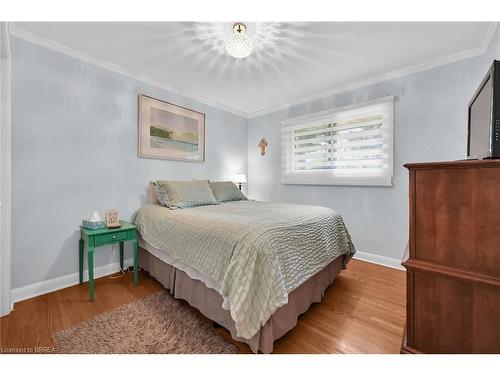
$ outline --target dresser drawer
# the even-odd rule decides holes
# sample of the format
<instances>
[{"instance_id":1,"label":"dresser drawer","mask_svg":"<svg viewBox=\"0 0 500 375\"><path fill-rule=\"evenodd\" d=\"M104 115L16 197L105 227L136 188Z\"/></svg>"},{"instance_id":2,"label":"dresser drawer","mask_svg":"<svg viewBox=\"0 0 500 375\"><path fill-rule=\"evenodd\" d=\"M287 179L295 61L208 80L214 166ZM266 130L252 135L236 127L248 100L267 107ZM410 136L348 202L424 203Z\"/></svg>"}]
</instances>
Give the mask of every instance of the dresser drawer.
<instances>
[{"instance_id":1,"label":"dresser drawer","mask_svg":"<svg viewBox=\"0 0 500 375\"><path fill-rule=\"evenodd\" d=\"M500 199L498 199L498 188L500 184L500 168L417 170L415 174L415 191L413 204L414 220L410 232L415 236L410 258L494 277L500 275L500 230Z\"/></svg>"},{"instance_id":2,"label":"dresser drawer","mask_svg":"<svg viewBox=\"0 0 500 375\"><path fill-rule=\"evenodd\" d=\"M107 234L103 234L95 237L96 246L98 246L111 243L115 243L119 241L124 241L128 239L128 232L126 231L122 231L120 232L116 232Z\"/></svg>"},{"instance_id":3,"label":"dresser drawer","mask_svg":"<svg viewBox=\"0 0 500 375\"><path fill-rule=\"evenodd\" d=\"M409 316L411 320L408 324L408 344L413 347L425 353L500 353L500 337L499 333L500 321L498 314L500 307L500 288L495 286L447 276L438 273L409 270L408 275L410 281L407 295L411 297L408 303L412 308Z\"/></svg>"}]
</instances>

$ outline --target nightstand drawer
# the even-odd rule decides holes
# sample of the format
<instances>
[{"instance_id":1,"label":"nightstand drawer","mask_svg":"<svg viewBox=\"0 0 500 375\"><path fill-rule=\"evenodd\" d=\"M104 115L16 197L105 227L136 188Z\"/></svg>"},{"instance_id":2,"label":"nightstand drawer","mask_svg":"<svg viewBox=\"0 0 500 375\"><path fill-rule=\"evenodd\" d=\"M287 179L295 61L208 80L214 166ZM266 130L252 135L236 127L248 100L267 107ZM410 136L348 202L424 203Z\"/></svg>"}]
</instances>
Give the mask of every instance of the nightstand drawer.
<instances>
[{"instance_id":1,"label":"nightstand drawer","mask_svg":"<svg viewBox=\"0 0 500 375\"><path fill-rule=\"evenodd\" d=\"M115 243L119 241L124 241L128 239L128 232L126 231L121 231L123 232L118 232L100 235L95 238L96 242L96 246L97 246L110 243Z\"/></svg>"}]
</instances>

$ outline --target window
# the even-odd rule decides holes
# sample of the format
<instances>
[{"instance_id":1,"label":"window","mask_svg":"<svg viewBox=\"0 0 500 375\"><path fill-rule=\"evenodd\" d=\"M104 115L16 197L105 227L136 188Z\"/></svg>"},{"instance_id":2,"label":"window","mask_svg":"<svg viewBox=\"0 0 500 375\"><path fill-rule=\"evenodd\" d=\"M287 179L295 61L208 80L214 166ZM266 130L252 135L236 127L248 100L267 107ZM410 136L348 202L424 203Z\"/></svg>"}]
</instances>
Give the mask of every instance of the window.
<instances>
[{"instance_id":1,"label":"window","mask_svg":"<svg viewBox=\"0 0 500 375\"><path fill-rule=\"evenodd\" d=\"M393 97L387 97L376 100L334 110L282 121L282 184L343 185L363 185L386 186L392 185L393 167Z\"/></svg>"}]
</instances>

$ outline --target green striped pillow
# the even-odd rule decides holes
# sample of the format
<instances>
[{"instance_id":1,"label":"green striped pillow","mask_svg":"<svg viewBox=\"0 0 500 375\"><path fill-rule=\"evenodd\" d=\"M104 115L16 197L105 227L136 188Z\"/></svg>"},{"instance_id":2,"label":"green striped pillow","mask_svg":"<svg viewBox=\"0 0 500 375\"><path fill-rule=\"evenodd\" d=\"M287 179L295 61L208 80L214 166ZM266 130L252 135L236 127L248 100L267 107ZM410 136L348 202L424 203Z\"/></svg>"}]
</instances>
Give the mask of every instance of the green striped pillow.
<instances>
[{"instance_id":1,"label":"green striped pillow","mask_svg":"<svg viewBox=\"0 0 500 375\"><path fill-rule=\"evenodd\" d=\"M165 191L168 198L164 201L164 205L172 209L181 208L186 208L205 205L213 205L218 203L211 190L207 180L187 181L176 181L164 180L162 181L157 181L160 187Z\"/></svg>"},{"instance_id":2,"label":"green striped pillow","mask_svg":"<svg viewBox=\"0 0 500 375\"><path fill-rule=\"evenodd\" d=\"M247 200L247 198L232 181L218 181L216 182L210 182L210 187L215 197L218 202L233 201Z\"/></svg>"}]
</instances>

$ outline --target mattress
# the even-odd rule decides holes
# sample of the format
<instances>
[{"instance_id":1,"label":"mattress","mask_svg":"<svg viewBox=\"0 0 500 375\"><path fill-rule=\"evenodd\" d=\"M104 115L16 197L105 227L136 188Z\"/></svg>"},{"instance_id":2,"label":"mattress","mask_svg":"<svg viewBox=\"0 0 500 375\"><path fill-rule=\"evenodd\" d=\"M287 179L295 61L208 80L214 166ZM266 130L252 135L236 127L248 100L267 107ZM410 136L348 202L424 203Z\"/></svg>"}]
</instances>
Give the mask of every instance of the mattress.
<instances>
[{"instance_id":1,"label":"mattress","mask_svg":"<svg viewBox=\"0 0 500 375\"><path fill-rule=\"evenodd\" d=\"M235 324L237 336L249 339L254 336L278 308L287 304L289 294L336 259L342 256L344 266L355 251L349 235L340 215L330 208L291 204L274 204L250 201L238 201L212 206L204 206L174 211L158 205L148 205L140 209L135 220L139 232L144 241L156 250L155 256L164 257L166 262L187 273L190 277L199 280L222 296L224 309L228 310Z\"/></svg>"}]
</instances>

